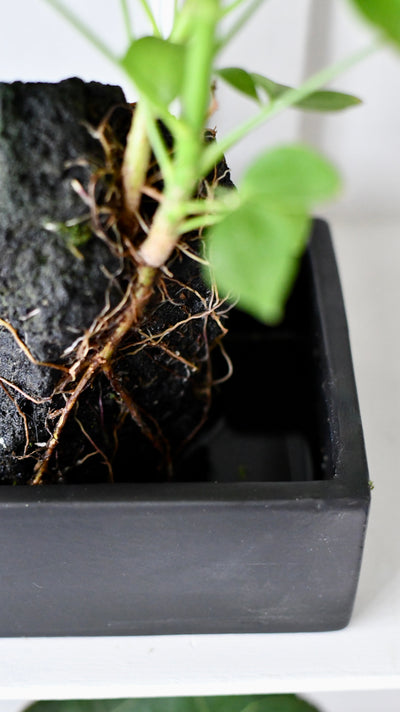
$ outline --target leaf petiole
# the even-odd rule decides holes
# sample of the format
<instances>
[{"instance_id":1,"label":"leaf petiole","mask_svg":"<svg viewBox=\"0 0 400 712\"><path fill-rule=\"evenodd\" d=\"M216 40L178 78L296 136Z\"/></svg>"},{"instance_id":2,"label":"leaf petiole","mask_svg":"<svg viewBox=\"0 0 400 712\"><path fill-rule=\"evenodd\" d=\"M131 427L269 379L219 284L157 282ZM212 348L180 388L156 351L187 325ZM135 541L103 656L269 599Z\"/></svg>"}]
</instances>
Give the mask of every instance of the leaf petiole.
<instances>
[{"instance_id":1,"label":"leaf petiole","mask_svg":"<svg viewBox=\"0 0 400 712\"><path fill-rule=\"evenodd\" d=\"M222 216L220 215L203 215L191 218L187 218L184 222L183 221L177 231L178 235L182 235L192 231L198 230L202 228L210 227L215 225L221 220Z\"/></svg>"},{"instance_id":2,"label":"leaf petiole","mask_svg":"<svg viewBox=\"0 0 400 712\"><path fill-rule=\"evenodd\" d=\"M256 12L259 7L265 0L252 0L232 26L227 32L225 36L218 42L218 52L229 43L248 21L252 15ZM239 7L242 2L234 2L228 7L224 13L225 14L235 9L235 6Z\"/></svg>"},{"instance_id":3,"label":"leaf petiole","mask_svg":"<svg viewBox=\"0 0 400 712\"><path fill-rule=\"evenodd\" d=\"M147 0L139 0L140 3L152 27L153 33L155 37L162 37L162 34L156 22L155 17Z\"/></svg>"},{"instance_id":4,"label":"leaf petiole","mask_svg":"<svg viewBox=\"0 0 400 712\"><path fill-rule=\"evenodd\" d=\"M59 0L43 0L54 9L77 31L91 44L113 63L118 65L118 59L107 45L76 15L70 10Z\"/></svg>"},{"instance_id":5,"label":"leaf petiole","mask_svg":"<svg viewBox=\"0 0 400 712\"><path fill-rule=\"evenodd\" d=\"M221 12L221 16L222 18L226 16L237 9L242 4L247 1L245 0L233 0L233 2L225 8L223 8Z\"/></svg>"},{"instance_id":6,"label":"leaf petiole","mask_svg":"<svg viewBox=\"0 0 400 712\"><path fill-rule=\"evenodd\" d=\"M123 17L128 42L130 43L133 41L134 37L132 30L130 14L127 0L120 0L121 10Z\"/></svg>"},{"instance_id":7,"label":"leaf petiole","mask_svg":"<svg viewBox=\"0 0 400 712\"><path fill-rule=\"evenodd\" d=\"M203 156L202 175L206 175L230 148L235 145L253 130L303 99L325 86L335 78L351 68L383 46L383 40L380 35L372 43L349 56L318 72L305 81L299 88L289 89L278 98L262 108L257 114L244 122L220 140L218 144L212 144L208 146Z\"/></svg>"}]
</instances>

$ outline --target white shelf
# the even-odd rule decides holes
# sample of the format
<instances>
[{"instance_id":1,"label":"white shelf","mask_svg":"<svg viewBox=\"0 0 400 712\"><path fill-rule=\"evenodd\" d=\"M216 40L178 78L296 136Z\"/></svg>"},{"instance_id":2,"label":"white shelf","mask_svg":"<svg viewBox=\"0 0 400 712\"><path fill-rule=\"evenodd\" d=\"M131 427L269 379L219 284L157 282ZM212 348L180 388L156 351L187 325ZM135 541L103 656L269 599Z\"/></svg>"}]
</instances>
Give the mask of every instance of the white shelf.
<instances>
[{"instance_id":1,"label":"white shelf","mask_svg":"<svg viewBox=\"0 0 400 712\"><path fill-rule=\"evenodd\" d=\"M329 690L400 690L400 538L397 531L400 484L397 445L400 428L400 250L399 227L395 224L370 223L366 225L336 224L334 232L347 306L371 478L375 486L360 584L353 618L348 628L340 632L309 634L139 637L28 639L0 639L0 699L52 699L293 692L315 692Z\"/></svg>"}]
</instances>

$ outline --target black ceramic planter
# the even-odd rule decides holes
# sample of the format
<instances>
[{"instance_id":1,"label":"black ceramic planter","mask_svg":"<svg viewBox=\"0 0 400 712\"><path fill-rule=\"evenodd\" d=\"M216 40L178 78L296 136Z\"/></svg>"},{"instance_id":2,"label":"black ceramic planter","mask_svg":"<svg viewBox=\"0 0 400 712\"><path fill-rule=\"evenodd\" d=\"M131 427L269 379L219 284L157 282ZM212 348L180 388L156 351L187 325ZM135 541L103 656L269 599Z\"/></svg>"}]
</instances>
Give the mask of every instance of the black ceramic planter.
<instances>
[{"instance_id":1,"label":"black ceramic planter","mask_svg":"<svg viewBox=\"0 0 400 712\"><path fill-rule=\"evenodd\" d=\"M80 486L0 487L0 636L10 636L281 632L333 630L347 625L352 609L360 566L369 501L368 474L341 291L327 226L318 221L284 325L270 330L238 314L233 319L229 348L236 365L234 379L221 390L211 425L180 463L177 482Z\"/></svg>"}]
</instances>

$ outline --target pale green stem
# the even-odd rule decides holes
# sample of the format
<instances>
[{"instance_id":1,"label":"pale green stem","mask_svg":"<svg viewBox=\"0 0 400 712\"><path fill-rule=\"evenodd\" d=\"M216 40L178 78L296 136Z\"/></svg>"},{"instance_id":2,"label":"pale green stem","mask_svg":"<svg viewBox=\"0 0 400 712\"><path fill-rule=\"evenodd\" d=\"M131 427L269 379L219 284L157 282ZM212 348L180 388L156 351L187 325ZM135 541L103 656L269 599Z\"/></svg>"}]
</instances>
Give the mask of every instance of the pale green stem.
<instances>
[{"instance_id":1,"label":"pale green stem","mask_svg":"<svg viewBox=\"0 0 400 712\"><path fill-rule=\"evenodd\" d=\"M77 16L66 7L64 5L60 0L43 0L52 7L88 41L113 63L118 64L118 59L106 44Z\"/></svg>"},{"instance_id":2,"label":"pale green stem","mask_svg":"<svg viewBox=\"0 0 400 712\"><path fill-rule=\"evenodd\" d=\"M148 0L139 0L141 5L142 5L143 9L149 20L152 27L153 32L154 36L159 37L161 37L161 33L158 26L153 13L150 6L147 1Z\"/></svg>"},{"instance_id":3,"label":"pale green stem","mask_svg":"<svg viewBox=\"0 0 400 712\"><path fill-rule=\"evenodd\" d=\"M130 45L134 38L133 34L131 22L129 9L127 0L120 0L122 14L126 31L127 39Z\"/></svg>"},{"instance_id":4,"label":"pale green stem","mask_svg":"<svg viewBox=\"0 0 400 712\"><path fill-rule=\"evenodd\" d=\"M231 27L227 32L225 36L218 42L218 52L231 41L235 35L239 33L251 17L261 5L265 0L253 0ZM237 3L233 3L234 6ZM234 9L232 6L232 10Z\"/></svg>"},{"instance_id":5,"label":"pale green stem","mask_svg":"<svg viewBox=\"0 0 400 712\"><path fill-rule=\"evenodd\" d=\"M210 91L213 61L215 56L214 34L219 17L218 3L213 0L202 0L202 3L192 3L192 34L188 42L184 78L184 85L182 91L182 118L193 132L197 139L203 130L210 99Z\"/></svg>"},{"instance_id":6,"label":"pale green stem","mask_svg":"<svg viewBox=\"0 0 400 712\"><path fill-rule=\"evenodd\" d=\"M229 14L235 10L247 0L234 0L231 4L222 10L221 15L223 17Z\"/></svg>"},{"instance_id":7,"label":"pale green stem","mask_svg":"<svg viewBox=\"0 0 400 712\"><path fill-rule=\"evenodd\" d=\"M122 179L124 191L124 199L125 205L130 213L135 213L139 206L142 193L141 190L145 182L150 156L150 146L148 138L147 123L147 119L146 114L140 103L138 103L133 114L131 126L128 134L126 147L123 160L122 169Z\"/></svg>"},{"instance_id":8,"label":"pale green stem","mask_svg":"<svg viewBox=\"0 0 400 712\"><path fill-rule=\"evenodd\" d=\"M152 115L145 103L145 102L142 98L139 102L146 116L147 127L147 131L150 143L161 171L165 185L169 185L173 181L172 170L172 160L170 156L159 126L157 120Z\"/></svg>"},{"instance_id":9,"label":"pale green stem","mask_svg":"<svg viewBox=\"0 0 400 712\"><path fill-rule=\"evenodd\" d=\"M163 200L155 214L150 232L140 247L140 255L145 263L154 267L161 267L169 258L180 237L180 228L183 217L181 204L190 200L197 186L199 179L198 169L203 151L203 134L210 95L210 82L215 49L215 33L219 17L219 3L214 0L203 0L189 4L192 11L192 31L187 47L184 85L182 91L182 116L173 167L173 182L164 191Z\"/></svg>"},{"instance_id":10,"label":"pale green stem","mask_svg":"<svg viewBox=\"0 0 400 712\"><path fill-rule=\"evenodd\" d=\"M179 236L189 232L203 228L212 226L216 224L221 221L221 215L213 215L209 214L198 217L189 218L180 224L178 230Z\"/></svg>"},{"instance_id":11,"label":"pale green stem","mask_svg":"<svg viewBox=\"0 0 400 712\"><path fill-rule=\"evenodd\" d=\"M200 215L212 213L217 214L223 214L227 212L227 210L233 210L237 205L237 194L233 192L225 197L225 200L221 200L216 198L207 198L189 201L182 203L182 216L189 215Z\"/></svg>"},{"instance_id":12,"label":"pale green stem","mask_svg":"<svg viewBox=\"0 0 400 712\"><path fill-rule=\"evenodd\" d=\"M312 76L297 89L289 89L277 99L262 108L260 112L243 123L218 142L207 147L204 153L201 175L206 175L218 162L227 151L252 131L290 107L295 105L300 101L325 86L331 81L370 55L383 45L383 40L379 38L370 45L326 68Z\"/></svg>"}]
</instances>

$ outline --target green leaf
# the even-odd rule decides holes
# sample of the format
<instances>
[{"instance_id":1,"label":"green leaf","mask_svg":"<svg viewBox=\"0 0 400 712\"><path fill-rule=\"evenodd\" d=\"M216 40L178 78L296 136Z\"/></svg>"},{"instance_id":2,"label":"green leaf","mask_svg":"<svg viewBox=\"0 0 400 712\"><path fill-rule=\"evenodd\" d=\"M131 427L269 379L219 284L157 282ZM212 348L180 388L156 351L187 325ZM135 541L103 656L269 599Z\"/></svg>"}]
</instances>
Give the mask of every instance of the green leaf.
<instances>
[{"instance_id":1,"label":"green leaf","mask_svg":"<svg viewBox=\"0 0 400 712\"><path fill-rule=\"evenodd\" d=\"M219 288L225 295L231 292L238 296L239 306L260 320L270 323L276 323L283 317L284 307L299 266L299 261L307 242L310 223L310 212L313 205L333 195L339 187L338 174L328 161L312 150L303 146L291 145L271 150L259 157L246 172L239 188L240 205L229 212L208 232L209 258Z\"/></svg>"},{"instance_id":2,"label":"green leaf","mask_svg":"<svg viewBox=\"0 0 400 712\"><path fill-rule=\"evenodd\" d=\"M39 701L29 706L24 712L52 712L129 712L133 711L133 705L130 707L126 704L127 700L117 699L111 700L75 700L53 701Z\"/></svg>"},{"instance_id":3,"label":"green leaf","mask_svg":"<svg viewBox=\"0 0 400 712\"><path fill-rule=\"evenodd\" d=\"M260 320L271 324L279 322L283 316L285 304L298 269L299 260L308 239L310 220L305 212L289 215L271 207L261 197L243 203L235 210L229 213L217 224L208 230L208 249L210 262L219 290L225 295L233 294L237 299L240 307Z\"/></svg>"},{"instance_id":4,"label":"green leaf","mask_svg":"<svg viewBox=\"0 0 400 712\"><path fill-rule=\"evenodd\" d=\"M316 708L295 695L288 694L280 695L263 695L198 697L156 698L116 700L92 700L50 701L37 702L27 708L26 712L69 712L245 712L245 710L249 712L319 712Z\"/></svg>"},{"instance_id":5,"label":"green leaf","mask_svg":"<svg viewBox=\"0 0 400 712\"><path fill-rule=\"evenodd\" d=\"M132 42L126 54L120 61L122 66L131 78L140 93L157 105L161 105L166 108L180 93L183 82L185 55L184 47L166 40L155 37L144 37Z\"/></svg>"},{"instance_id":6,"label":"green leaf","mask_svg":"<svg viewBox=\"0 0 400 712\"><path fill-rule=\"evenodd\" d=\"M334 111L341 111L351 107L362 103L360 99L352 95L340 92L329 90L319 90L298 101L295 106L304 110L325 112ZM256 73L252 73L251 76L256 87L262 88L267 94L272 101L276 99L292 88L286 85L277 83L268 78Z\"/></svg>"},{"instance_id":7,"label":"green leaf","mask_svg":"<svg viewBox=\"0 0 400 712\"><path fill-rule=\"evenodd\" d=\"M380 29L392 40L400 47L400 0L352 0L353 4L360 10L364 17Z\"/></svg>"},{"instance_id":8,"label":"green leaf","mask_svg":"<svg viewBox=\"0 0 400 712\"><path fill-rule=\"evenodd\" d=\"M215 71L215 74L228 84L243 94L259 102L259 99L256 87L256 83L253 78L253 75L240 68L231 67L227 68L221 69Z\"/></svg>"},{"instance_id":9,"label":"green leaf","mask_svg":"<svg viewBox=\"0 0 400 712\"><path fill-rule=\"evenodd\" d=\"M323 157L315 151L305 146L295 144L275 148L261 155L248 169L243 177L240 188L243 194L248 196L261 195L264 200L276 205L283 205L290 209L302 209L307 211L315 204L330 198L336 194L340 187L340 180L337 170Z\"/></svg>"}]
</instances>

